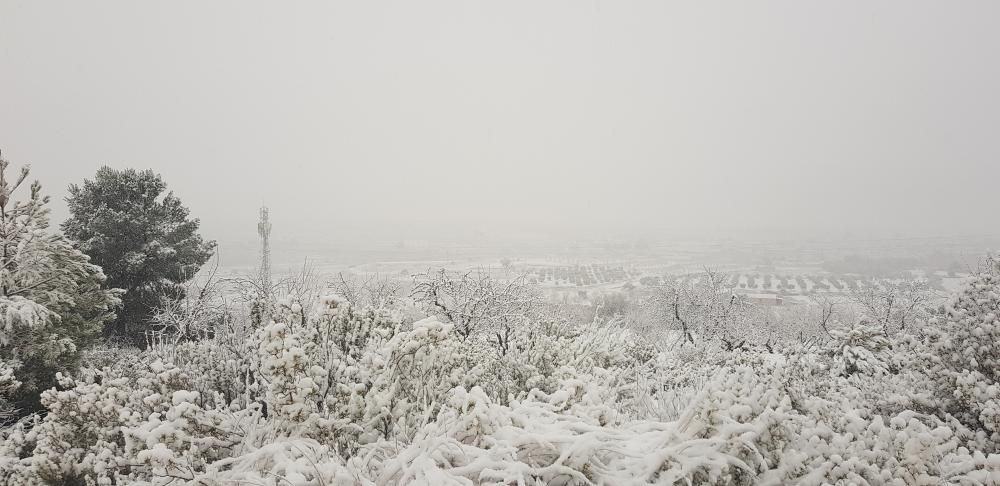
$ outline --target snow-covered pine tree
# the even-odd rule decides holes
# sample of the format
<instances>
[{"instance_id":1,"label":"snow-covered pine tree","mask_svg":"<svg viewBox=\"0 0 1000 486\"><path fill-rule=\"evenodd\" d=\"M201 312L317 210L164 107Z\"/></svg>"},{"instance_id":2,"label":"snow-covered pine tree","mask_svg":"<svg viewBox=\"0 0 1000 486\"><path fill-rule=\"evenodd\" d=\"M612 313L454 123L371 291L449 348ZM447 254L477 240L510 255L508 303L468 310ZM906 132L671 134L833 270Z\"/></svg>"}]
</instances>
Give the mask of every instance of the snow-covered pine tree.
<instances>
[{"instance_id":1,"label":"snow-covered pine tree","mask_svg":"<svg viewBox=\"0 0 1000 486\"><path fill-rule=\"evenodd\" d=\"M39 392L55 384L55 372L72 370L76 366L80 350L89 345L100 332L104 323L114 317L114 309L119 303L119 290L102 289L105 277L100 268L90 263L88 257L73 247L63 236L49 231L48 197L42 196L39 181L31 183L28 198L23 201L13 201L13 193L23 185L29 174L29 168L25 165L13 179L8 179L8 162L0 158L0 370L11 370L14 381L0 393L0 403L6 399L6 406L29 410L37 408Z\"/></svg>"},{"instance_id":2,"label":"snow-covered pine tree","mask_svg":"<svg viewBox=\"0 0 1000 486\"><path fill-rule=\"evenodd\" d=\"M189 211L173 193L168 191L166 184L159 175L151 171L121 170L103 167L96 174L93 180L85 180L82 185L70 185L67 201L72 216L61 225L64 233L108 275L108 285L125 289L122 308L115 321L108 326L107 333L139 345L145 342L144 334L156 308L160 306L164 297L177 298L184 294L184 283L191 279L213 254L215 242L203 240L198 233L199 220L189 217Z\"/></svg>"}]
</instances>

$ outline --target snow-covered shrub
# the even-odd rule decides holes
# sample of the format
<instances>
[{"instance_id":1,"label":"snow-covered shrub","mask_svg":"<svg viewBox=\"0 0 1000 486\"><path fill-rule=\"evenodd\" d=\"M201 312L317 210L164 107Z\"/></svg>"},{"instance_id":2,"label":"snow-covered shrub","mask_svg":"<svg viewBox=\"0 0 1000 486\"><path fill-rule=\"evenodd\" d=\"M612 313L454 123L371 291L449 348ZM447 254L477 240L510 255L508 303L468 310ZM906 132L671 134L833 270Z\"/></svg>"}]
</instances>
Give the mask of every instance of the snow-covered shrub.
<instances>
[{"instance_id":1,"label":"snow-covered shrub","mask_svg":"<svg viewBox=\"0 0 1000 486\"><path fill-rule=\"evenodd\" d=\"M476 364L475 357L466 352L467 348L453 331L453 326L432 317L413 323L412 329L397 333L376 352L366 356L362 363L371 373L370 381L364 384L363 428L368 432L362 439L362 443L377 439L370 432L378 432L383 438L396 437L406 439L413 436L419 427L434 417L450 391L457 386L476 384L484 375L484 370Z\"/></svg>"},{"instance_id":2,"label":"snow-covered shrub","mask_svg":"<svg viewBox=\"0 0 1000 486\"><path fill-rule=\"evenodd\" d=\"M234 415L221 408L212 407L211 400L204 407L198 403L206 403L197 392L181 390L170 393L169 397L157 394L150 395L143 400L147 403L157 403L162 410L151 413L146 420L135 426L123 429L126 448L126 457L132 457L131 474L132 479L146 478L179 478L194 480L199 474L211 469L214 462L231 457L236 447L242 444L244 432L237 426L241 418L253 419L253 414L243 410Z\"/></svg>"},{"instance_id":3,"label":"snow-covered shrub","mask_svg":"<svg viewBox=\"0 0 1000 486\"><path fill-rule=\"evenodd\" d=\"M15 368L10 364L0 360L0 424L10 420L15 416L16 412L14 405L8 400L22 383L15 377Z\"/></svg>"},{"instance_id":4,"label":"snow-covered shrub","mask_svg":"<svg viewBox=\"0 0 1000 486\"><path fill-rule=\"evenodd\" d=\"M305 348L313 361L327 372L327 379L320 385L320 393L324 398L323 407L333 413L338 413L345 404L342 399L349 394L340 385L362 383L371 378L366 374L369 370L360 363L367 355L375 353L393 336L400 331L400 321L384 309L359 308L333 295L320 298L306 324L300 330L306 343Z\"/></svg>"},{"instance_id":5,"label":"snow-covered shrub","mask_svg":"<svg viewBox=\"0 0 1000 486\"><path fill-rule=\"evenodd\" d=\"M518 329L514 339L517 344L503 355L492 354L489 344L471 340L470 345L479 347L476 353L490 371L489 378L479 385L496 401L505 404L512 400L523 399L532 389L550 393L556 390L567 369L584 370L599 368L617 373L632 372L650 362L655 355L655 350L639 339L633 332L622 327L616 321L606 324L593 322L581 325L545 319L530 327Z\"/></svg>"},{"instance_id":6,"label":"snow-covered shrub","mask_svg":"<svg viewBox=\"0 0 1000 486\"><path fill-rule=\"evenodd\" d=\"M259 347L259 336L237 337L221 333L210 338L201 340L183 341L167 346L150 348L145 354L148 358L159 359L185 369L191 382L191 390L206 396L220 394L224 402L233 406L244 407L260 398L263 394L264 390L256 375L260 365L260 356L256 351ZM133 357L126 357L126 362L132 361Z\"/></svg>"},{"instance_id":7,"label":"snow-covered shrub","mask_svg":"<svg viewBox=\"0 0 1000 486\"><path fill-rule=\"evenodd\" d=\"M291 433L317 411L320 383L326 380L327 370L313 364L310 356L306 353L301 336L289 325L282 323L272 323L262 329L262 337L259 350L262 360L260 373L267 386L266 398L267 412L283 425L287 432Z\"/></svg>"},{"instance_id":8,"label":"snow-covered shrub","mask_svg":"<svg viewBox=\"0 0 1000 486\"><path fill-rule=\"evenodd\" d=\"M426 425L406 447L396 451L381 464L377 480L379 484L528 484L532 485L613 484L602 480L613 460L619 456L618 443L632 434L620 433L581 421L577 417L556 413L553 409L559 406L542 401L515 402L508 407L493 403L481 389L456 388L448 397L436 420ZM384 449L389 444L377 444Z\"/></svg>"},{"instance_id":9,"label":"snow-covered shrub","mask_svg":"<svg viewBox=\"0 0 1000 486\"><path fill-rule=\"evenodd\" d=\"M890 364L888 356L889 340L885 334L882 326L865 319L861 319L849 327L841 328L833 328L829 332L832 339L828 344L833 357L833 371L844 376L848 376L858 373L877 376L889 373Z\"/></svg>"},{"instance_id":10,"label":"snow-covered shrub","mask_svg":"<svg viewBox=\"0 0 1000 486\"><path fill-rule=\"evenodd\" d=\"M666 469L673 479L708 484L898 484L991 484L965 480L977 477L996 477L996 459L977 458L961 445L952 426L931 415L908 411L887 417L874 414L844 397L852 395L853 379L829 374L819 361L786 362L762 356L748 360L740 359L724 367L677 423L677 442L703 441L701 455L686 466L679 462ZM805 376L826 376L828 391L825 397L804 395L800 379ZM819 372L801 372L799 366L820 366Z\"/></svg>"},{"instance_id":11,"label":"snow-covered shrub","mask_svg":"<svg viewBox=\"0 0 1000 486\"><path fill-rule=\"evenodd\" d=\"M171 406L171 397L176 393L187 397L188 382L181 369L155 361L140 372L138 378L125 377L110 371L94 373L84 380L74 380L65 376L60 377L62 390L53 389L42 393L42 402L47 410L46 416L21 422L8 432L6 447L15 447L21 451L22 460L7 463L0 471L5 484L37 484L84 480L89 484L112 484L113 479L127 473L132 465L126 433L127 429L141 426L154 415L167 412Z\"/></svg>"},{"instance_id":12,"label":"snow-covered shrub","mask_svg":"<svg viewBox=\"0 0 1000 486\"><path fill-rule=\"evenodd\" d=\"M384 343L395 333L398 322L386 309L359 308L335 296L327 296L320 298L308 321L307 326L319 360L323 362L327 369L355 366L365 352Z\"/></svg>"},{"instance_id":13,"label":"snow-covered shrub","mask_svg":"<svg viewBox=\"0 0 1000 486\"><path fill-rule=\"evenodd\" d=\"M248 451L244 454L219 461L209 466L206 471L197 475L188 484L227 485L322 486L343 486L370 485L374 483L347 467L342 459L327 446L311 439L303 438L287 438L273 441ZM167 480L150 483L165 486L170 484Z\"/></svg>"},{"instance_id":14,"label":"snow-covered shrub","mask_svg":"<svg viewBox=\"0 0 1000 486\"><path fill-rule=\"evenodd\" d=\"M327 439L341 455L347 455L354 451L366 430L366 401L380 370L376 364L381 362L380 354L391 338L401 332L401 320L384 309L358 308L347 301L335 296L320 297L302 325L295 326L293 330L299 337L301 350L312 365L310 387L315 386L309 399L315 401L315 411L323 420L323 429ZM307 436L320 439L319 430L312 430Z\"/></svg>"},{"instance_id":15,"label":"snow-covered shrub","mask_svg":"<svg viewBox=\"0 0 1000 486\"><path fill-rule=\"evenodd\" d=\"M1000 442L1000 261L990 258L986 264L986 268L977 275L947 304L945 315L935 321L927 333L920 364L934 385L940 411L953 415L966 425L982 434L981 440L989 453L998 451Z\"/></svg>"}]
</instances>

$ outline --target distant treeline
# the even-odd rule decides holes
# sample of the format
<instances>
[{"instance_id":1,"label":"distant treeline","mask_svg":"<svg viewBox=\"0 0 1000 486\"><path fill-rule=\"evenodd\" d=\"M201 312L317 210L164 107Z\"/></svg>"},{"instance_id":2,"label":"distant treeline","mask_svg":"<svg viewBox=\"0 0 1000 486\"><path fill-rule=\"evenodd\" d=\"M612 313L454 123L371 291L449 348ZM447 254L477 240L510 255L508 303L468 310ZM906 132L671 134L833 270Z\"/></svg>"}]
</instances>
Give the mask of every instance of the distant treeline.
<instances>
[{"instance_id":1,"label":"distant treeline","mask_svg":"<svg viewBox=\"0 0 1000 486\"><path fill-rule=\"evenodd\" d=\"M953 274L970 271L956 257L939 252L935 252L924 257L871 257L860 255L849 255L840 259L824 261L823 265L824 269L834 274L858 274L886 278L904 276L909 275L910 271L917 269L930 273L938 271L944 271Z\"/></svg>"}]
</instances>

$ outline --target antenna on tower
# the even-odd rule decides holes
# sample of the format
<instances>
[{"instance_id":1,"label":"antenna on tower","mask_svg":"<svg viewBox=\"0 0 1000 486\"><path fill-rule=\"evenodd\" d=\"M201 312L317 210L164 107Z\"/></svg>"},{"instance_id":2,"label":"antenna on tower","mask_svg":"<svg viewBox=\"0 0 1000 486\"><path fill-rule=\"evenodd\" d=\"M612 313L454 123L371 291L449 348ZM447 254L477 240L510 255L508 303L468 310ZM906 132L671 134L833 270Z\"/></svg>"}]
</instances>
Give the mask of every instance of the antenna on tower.
<instances>
[{"instance_id":1,"label":"antenna on tower","mask_svg":"<svg viewBox=\"0 0 1000 486\"><path fill-rule=\"evenodd\" d=\"M271 266L270 247L269 240L272 227L269 218L269 212L267 206L262 206L260 210L260 217L258 225L258 231L261 241L260 278L265 291L270 295L271 289Z\"/></svg>"}]
</instances>

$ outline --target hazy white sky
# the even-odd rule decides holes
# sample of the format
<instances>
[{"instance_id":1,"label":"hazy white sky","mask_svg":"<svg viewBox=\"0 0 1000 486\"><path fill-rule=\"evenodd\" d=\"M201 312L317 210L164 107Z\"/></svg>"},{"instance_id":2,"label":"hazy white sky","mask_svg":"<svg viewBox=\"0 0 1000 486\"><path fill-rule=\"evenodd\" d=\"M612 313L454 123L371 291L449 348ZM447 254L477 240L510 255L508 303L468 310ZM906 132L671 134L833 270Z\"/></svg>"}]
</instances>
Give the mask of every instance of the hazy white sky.
<instances>
[{"instance_id":1,"label":"hazy white sky","mask_svg":"<svg viewBox=\"0 0 1000 486\"><path fill-rule=\"evenodd\" d=\"M0 0L0 149L13 164L28 163L56 201L55 219L63 219L65 186L91 176L100 165L155 169L202 220L205 235L219 240L253 238L259 203L268 203L284 238L316 239L345 233L344 224L516 228L606 228L660 232L776 227L808 231L881 228L896 232L996 231L1000 165L1000 1L681 2L571 1L231 2L47 2Z\"/></svg>"}]
</instances>

